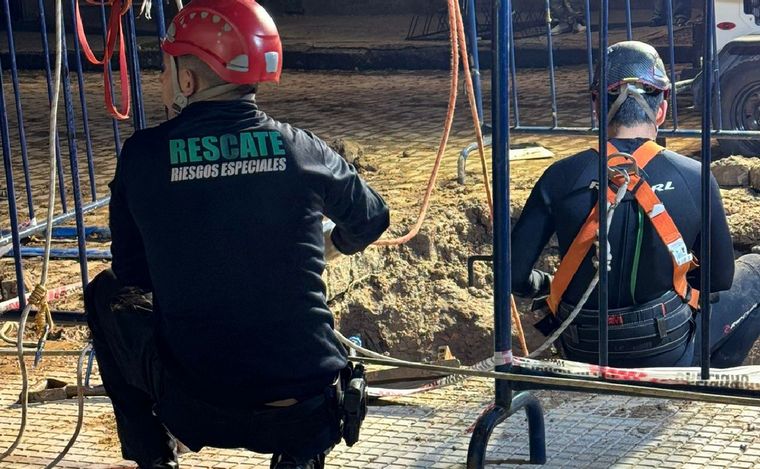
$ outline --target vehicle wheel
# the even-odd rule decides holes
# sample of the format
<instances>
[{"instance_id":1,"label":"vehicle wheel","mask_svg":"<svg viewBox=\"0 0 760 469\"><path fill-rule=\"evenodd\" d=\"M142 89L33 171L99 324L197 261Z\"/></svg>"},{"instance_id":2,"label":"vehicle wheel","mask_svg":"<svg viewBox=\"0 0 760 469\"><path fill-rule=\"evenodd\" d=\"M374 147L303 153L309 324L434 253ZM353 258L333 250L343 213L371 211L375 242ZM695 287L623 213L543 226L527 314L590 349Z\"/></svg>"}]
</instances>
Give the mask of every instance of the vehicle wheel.
<instances>
[{"instance_id":1,"label":"vehicle wheel","mask_svg":"<svg viewBox=\"0 0 760 469\"><path fill-rule=\"evenodd\" d=\"M722 125L723 129L754 131L760 130L760 57L752 56L725 72L721 79L721 97ZM760 139L746 140L719 139L721 153L760 157ZM714 118L713 126L717 129L718 121Z\"/></svg>"}]
</instances>

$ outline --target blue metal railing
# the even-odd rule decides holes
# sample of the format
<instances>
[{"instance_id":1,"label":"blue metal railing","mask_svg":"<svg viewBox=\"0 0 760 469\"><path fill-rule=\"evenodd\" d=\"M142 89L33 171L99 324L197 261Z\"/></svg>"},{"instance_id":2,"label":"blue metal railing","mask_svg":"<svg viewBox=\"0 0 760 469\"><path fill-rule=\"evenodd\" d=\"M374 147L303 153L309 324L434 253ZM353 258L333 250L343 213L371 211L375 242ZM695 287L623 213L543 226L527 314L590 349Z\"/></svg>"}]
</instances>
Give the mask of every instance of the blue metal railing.
<instances>
[{"instance_id":1,"label":"blue metal railing","mask_svg":"<svg viewBox=\"0 0 760 469\"><path fill-rule=\"evenodd\" d=\"M599 356L598 365L603 366L608 366L608 260L609 252L607 251L608 241L607 218L608 207L607 202L607 192L601 182L607 180L608 165L607 160L607 150L608 130L607 126L608 110L607 76L609 70L607 57L608 35L609 5L608 0L602 0L600 14L599 68L600 72L598 100L599 100L599 144L598 179L600 186L598 193L599 228L598 233L599 248L598 252L599 260L598 316L599 344Z\"/></svg>"},{"instance_id":2,"label":"blue metal railing","mask_svg":"<svg viewBox=\"0 0 760 469\"><path fill-rule=\"evenodd\" d=\"M704 133L702 137L701 200L701 212L702 222L700 236L701 241L700 252L700 288L703 293L700 300L701 342L700 350L701 378L707 380L710 376L710 318L711 306L710 302L711 282L710 270L711 266L710 258L711 246L711 163L712 159L710 131L712 127L712 92L714 57L714 2L707 0L705 4L704 14L705 22L703 68L707 71L704 75L703 112L702 117L702 128Z\"/></svg>"},{"instance_id":3,"label":"blue metal railing","mask_svg":"<svg viewBox=\"0 0 760 469\"><path fill-rule=\"evenodd\" d=\"M56 250L56 258L77 258L80 266L80 276L84 285L88 282L87 259L108 257L107 253L87 248L87 233L91 230L84 225L84 214L109 204L109 197L99 198L97 183L96 149L90 127L90 116L78 35L73 34L73 55L67 54L66 33L62 37L63 57L62 104L65 114L65 137L69 168L64 168L61 139L56 131L55 142L58 190L60 202L59 211L52 221L55 225L74 219L77 247ZM8 107L3 90L2 64L0 64L0 125L10 228L0 234L0 253L14 256L17 288L21 306L25 307L22 256L39 255L41 251L28 247L22 247L22 240L44 231L46 227L45 222L35 223L35 197L41 194L33 194L26 136L27 131L22 106L22 99L15 56L14 32L10 21L9 0L2 0L9 53L7 62L12 82L19 147L15 148L11 141ZM140 129L147 125L144 110L134 12L131 8L123 18L125 41L120 47L126 47L132 97L133 128ZM45 1L38 0L40 35L48 100L52 99L52 74L50 60L51 49L46 21ZM14 179L14 162L16 154L20 156L29 222L22 223L19 214L20 206L16 199L18 181ZM165 33L163 2L153 2L156 33L160 39ZM119 121L112 118L114 158L121 150L121 134ZM66 30L75 32L74 13L76 0L70 0ZM104 46L106 35L106 6L102 4L98 6ZM90 193L87 202L83 196L80 165L84 165L88 180L84 183ZM79 106L75 105L72 87L72 71L76 76ZM112 70L110 61L105 70L111 78ZM68 193L73 200L73 206L69 207ZM79 129L77 119L82 120Z\"/></svg>"},{"instance_id":4,"label":"blue metal railing","mask_svg":"<svg viewBox=\"0 0 760 469\"><path fill-rule=\"evenodd\" d=\"M600 181L607 180L607 163L606 146L608 131L606 124L595 128L561 128L557 126L509 126L509 91L510 63L504 50L511 46L510 27L503 23L508 21L512 2L495 0L493 31L494 68L492 77L493 159L494 227L493 261L494 275L494 346L497 371L510 369L503 357L511 356L510 277L510 219L505 209L510 203L508 151L511 131L535 133L573 134L598 132L600 153L598 175ZM701 137L701 205L700 288L702 292L699 311L701 332L699 347L701 380L710 379L710 346L711 202L711 138L715 136L729 136L737 138L756 138L756 132L724 131L718 118L718 131L713 131L713 105L717 106L720 114L720 100L718 87L715 39L715 14L713 1L706 1L704 10L703 93L701 129L680 129L677 120L677 106L675 94L672 100L674 112L674 128L659 134ZM538 463L534 458L545 457L543 434L543 421L536 417L542 410L521 392L513 399L511 395L514 383L501 383L496 379L495 406L486 410L476 423L468 454L468 468L482 468L485 463L485 453L490 436L495 427L518 409L524 407L528 413L530 438L531 462ZM608 364L608 276L606 267L608 258L606 229L599 229L599 278L598 295L599 365L604 366ZM606 52L608 44L609 0L602 0L599 15L599 51L600 89L606 90L608 68ZM605 190L598 190L599 226L607 226L607 195ZM599 122L605 124L607 120L608 94L603 92L599 94ZM673 29L672 19L668 19L668 35L671 40L670 57L671 77L675 77L675 66L672 47ZM542 386L547 388L573 390L571 386ZM666 7L668 12L672 12L672 0L667 0ZM628 28L630 32L630 13L627 12ZM519 107L515 98L514 107ZM488 256L477 256L482 260ZM526 389L523 385L515 389Z\"/></svg>"},{"instance_id":5,"label":"blue metal railing","mask_svg":"<svg viewBox=\"0 0 760 469\"><path fill-rule=\"evenodd\" d=\"M6 181L6 194L8 198L8 203L10 215L10 221L12 234L11 241L15 252L19 254L20 246L19 227L17 213L16 199L13 175L13 167L11 159L10 134L6 110L6 106L2 64L0 64L0 132L4 169ZM17 284L17 291L20 301L20 307L25 308L25 289L23 279L23 270L20 254L14 255L14 262Z\"/></svg>"},{"instance_id":6,"label":"blue metal railing","mask_svg":"<svg viewBox=\"0 0 760 469\"><path fill-rule=\"evenodd\" d=\"M13 35L10 8L8 0L3 0L5 24L9 49L10 67L17 120L19 140L27 201L29 215L30 221L35 218L34 206L32 200L32 193L30 177L27 144L26 135L23 123L24 117L21 101L17 65L16 60L14 36Z\"/></svg>"},{"instance_id":7,"label":"blue metal railing","mask_svg":"<svg viewBox=\"0 0 760 469\"><path fill-rule=\"evenodd\" d=\"M51 80L52 76L50 60L50 51L48 43L47 27L45 17L45 11L44 0L38 0L40 33L42 49L44 57L45 66L48 101L52 102L53 96ZM64 173L61 155L61 150L59 134L56 128L55 143L56 151L57 181L61 204L61 208L63 212L67 212L67 201L65 187Z\"/></svg>"}]
</instances>

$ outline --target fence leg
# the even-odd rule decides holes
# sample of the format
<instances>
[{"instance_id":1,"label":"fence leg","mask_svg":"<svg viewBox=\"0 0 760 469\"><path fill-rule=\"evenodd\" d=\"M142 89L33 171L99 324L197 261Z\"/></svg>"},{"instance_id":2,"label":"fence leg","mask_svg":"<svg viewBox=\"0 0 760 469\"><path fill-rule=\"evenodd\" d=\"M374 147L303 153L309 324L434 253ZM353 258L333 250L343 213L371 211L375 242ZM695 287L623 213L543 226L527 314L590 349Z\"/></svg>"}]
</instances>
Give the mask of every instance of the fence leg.
<instances>
[{"instance_id":1,"label":"fence leg","mask_svg":"<svg viewBox=\"0 0 760 469\"><path fill-rule=\"evenodd\" d=\"M546 460L545 439L545 430L542 406L537 398L528 392L520 392L514 396L508 406L497 404L488 410L477 420L468 448L467 469L482 469L485 464L486 451L492 432L496 427L510 416L520 410L525 409L528 423L530 455L529 464L544 464Z\"/></svg>"}]
</instances>

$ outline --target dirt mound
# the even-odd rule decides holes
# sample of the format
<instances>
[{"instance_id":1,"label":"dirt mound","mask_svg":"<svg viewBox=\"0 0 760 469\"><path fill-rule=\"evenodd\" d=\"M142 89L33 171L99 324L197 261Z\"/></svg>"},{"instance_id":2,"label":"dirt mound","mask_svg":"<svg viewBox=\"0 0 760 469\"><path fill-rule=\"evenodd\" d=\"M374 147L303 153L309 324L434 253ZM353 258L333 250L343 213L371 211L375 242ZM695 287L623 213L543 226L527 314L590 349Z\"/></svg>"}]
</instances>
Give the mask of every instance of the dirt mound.
<instances>
[{"instance_id":1,"label":"dirt mound","mask_svg":"<svg viewBox=\"0 0 760 469\"><path fill-rule=\"evenodd\" d=\"M381 252L382 264L361 284L330 305L338 317L340 331L348 335L358 334L368 348L384 353L388 352L400 358L423 360L431 357L439 345L449 345L455 356L468 363L482 359L492 353L492 288L493 278L489 267L481 265L476 268L477 273L473 287L467 286L467 257L473 254L490 254L492 234L486 208L473 200L461 202L456 210L432 209L427 223L418 236L404 246L383 248ZM408 227L414 220L404 219L396 227ZM394 236L400 234L401 228L395 228Z\"/></svg>"},{"instance_id":2,"label":"dirt mound","mask_svg":"<svg viewBox=\"0 0 760 469\"><path fill-rule=\"evenodd\" d=\"M746 251L754 245L760 244L760 197L754 189L744 188L739 188L730 190L721 190L722 199L733 241L736 249L742 252Z\"/></svg>"}]
</instances>

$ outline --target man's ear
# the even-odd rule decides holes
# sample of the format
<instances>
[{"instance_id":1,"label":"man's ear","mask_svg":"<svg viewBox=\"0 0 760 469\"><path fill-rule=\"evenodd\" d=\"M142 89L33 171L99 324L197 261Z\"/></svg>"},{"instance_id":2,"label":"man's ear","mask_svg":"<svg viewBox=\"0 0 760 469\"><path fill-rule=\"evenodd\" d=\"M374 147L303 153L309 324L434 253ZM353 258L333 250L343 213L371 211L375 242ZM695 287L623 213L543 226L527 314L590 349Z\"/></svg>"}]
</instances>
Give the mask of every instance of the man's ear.
<instances>
[{"instance_id":1,"label":"man's ear","mask_svg":"<svg viewBox=\"0 0 760 469\"><path fill-rule=\"evenodd\" d=\"M189 97L196 93L198 90L198 83L197 76L190 70L185 68L181 68L178 72L179 86L180 84L180 90L184 96Z\"/></svg>"},{"instance_id":2,"label":"man's ear","mask_svg":"<svg viewBox=\"0 0 760 469\"><path fill-rule=\"evenodd\" d=\"M659 128L664 122L667 116L668 104L668 100L663 100L659 105L657 109L656 116L656 124Z\"/></svg>"}]
</instances>

